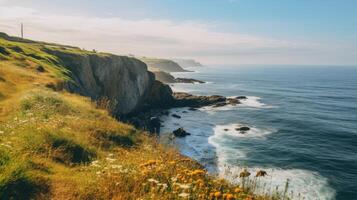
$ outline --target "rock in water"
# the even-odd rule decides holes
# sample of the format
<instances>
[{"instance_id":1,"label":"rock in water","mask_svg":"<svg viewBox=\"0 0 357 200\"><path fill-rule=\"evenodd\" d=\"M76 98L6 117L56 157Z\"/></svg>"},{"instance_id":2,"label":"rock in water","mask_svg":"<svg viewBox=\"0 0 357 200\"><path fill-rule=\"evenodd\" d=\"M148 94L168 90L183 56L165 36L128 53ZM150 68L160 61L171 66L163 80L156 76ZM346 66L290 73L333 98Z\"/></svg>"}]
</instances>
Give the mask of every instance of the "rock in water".
<instances>
[{"instance_id":1,"label":"rock in water","mask_svg":"<svg viewBox=\"0 0 357 200\"><path fill-rule=\"evenodd\" d=\"M180 119L182 117L176 114L172 114L172 117Z\"/></svg>"},{"instance_id":2,"label":"rock in water","mask_svg":"<svg viewBox=\"0 0 357 200\"><path fill-rule=\"evenodd\" d=\"M184 137L192 134L189 133L187 132L182 128L180 128L178 129L173 131L173 133L175 136L176 137Z\"/></svg>"},{"instance_id":3,"label":"rock in water","mask_svg":"<svg viewBox=\"0 0 357 200\"><path fill-rule=\"evenodd\" d=\"M161 122L159 118L160 117L151 117L150 120L150 132L154 133L158 133L156 134L160 133Z\"/></svg>"},{"instance_id":4,"label":"rock in water","mask_svg":"<svg viewBox=\"0 0 357 200\"><path fill-rule=\"evenodd\" d=\"M233 105L241 104L239 103L241 102L237 99L229 98L228 100L227 98L227 103Z\"/></svg>"},{"instance_id":5,"label":"rock in water","mask_svg":"<svg viewBox=\"0 0 357 200\"><path fill-rule=\"evenodd\" d=\"M242 99L247 99L247 97L245 96L237 96L236 99L239 99L237 100Z\"/></svg>"},{"instance_id":6,"label":"rock in water","mask_svg":"<svg viewBox=\"0 0 357 200\"><path fill-rule=\"evenodd\" d=\"M250 128L248 127L238 127L240 128L236 128L235 130L240 131L241 134L244 134L245 132L250 130Z\"/></svg>"}]
</instances>

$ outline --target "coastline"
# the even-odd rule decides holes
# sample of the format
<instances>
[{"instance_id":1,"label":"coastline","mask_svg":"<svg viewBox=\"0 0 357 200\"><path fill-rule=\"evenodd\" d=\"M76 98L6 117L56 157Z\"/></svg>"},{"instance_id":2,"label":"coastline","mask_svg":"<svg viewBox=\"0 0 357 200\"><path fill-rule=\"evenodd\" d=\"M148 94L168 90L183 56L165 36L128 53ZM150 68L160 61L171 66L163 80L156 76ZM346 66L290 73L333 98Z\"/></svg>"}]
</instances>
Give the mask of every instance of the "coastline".
<instances>
[{"instance_id":1,"label":"coastline","mask_svg":"<svg viewBox=\"0 0 357 200\"><path fill-rule=\"evenodd\" d=\"M250 134L242 135L225 131L224 129L233 129L238 124L226 124L221 120L213 120L218 122L211 122L207 116L219 116L220 113L224 113L242 110L249 110L254 113L255 111L264 110L278 109L278 106L266 102L261 98L248 93L248 100L236 106L228 105L216 108L209 106L203 107L195 111L191 111L187 108L175 108L171 110L174 113L182 114L182 119L177 119L168 115L163 117L164 132L170 132L177 128L182 127L193 135L183 138L179 138L175 141L171 141L171 144L176 145L183 155L188 156L198 161L207 169L213 173L234 183L239 183L239 180L232 178L236 176L243 170L247 168L252 171L263 170L267 172L270 178L265 181L261 180L262 184L272 185L270 191L273 192L275 187L283 188L289 178L289 188L297 194L303 192L306 199L312 199L316 198L327 199L334 199L336 195L336 191L330 187L329 180L321 175L320 173L302 168L280 167L272 165L252 165L243 164L235 165L227 164L233 159L238 159L246 160L248 155L242 152L224 147L221 140L217 145L214 141L221 137L244 141L256 141L259 145L263 145L268 138L272 137L278 130L250 124L252 129ZM205 85L175 84L181 89L179 90L172 89L177 92L192 92L196 94L202 93L193 87L206 88ZM230 98L235 96L226 95ZM186 77L191 77L188 73ZM188 90L183 90L187 86ZM205 91L205 95L210 94ZM242 120L242 116L237 119ZM201 76L192 76L196 78ZM219 133L224 135L216 135ZM243 123L243 125L250 125ZM305 190L304 188L310 188Z\"/></svg>"}]
</instances>

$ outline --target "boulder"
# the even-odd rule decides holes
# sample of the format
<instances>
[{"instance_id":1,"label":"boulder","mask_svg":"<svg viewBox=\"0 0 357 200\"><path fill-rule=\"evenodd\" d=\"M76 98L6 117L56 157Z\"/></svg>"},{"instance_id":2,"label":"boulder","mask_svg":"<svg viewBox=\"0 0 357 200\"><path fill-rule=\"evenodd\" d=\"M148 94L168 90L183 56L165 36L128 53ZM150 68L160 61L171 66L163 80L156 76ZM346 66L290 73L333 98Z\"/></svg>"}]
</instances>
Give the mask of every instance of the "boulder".
<instances>
[{"instance_id":1,"label":"boulder","mask_svg":"<svg viewBox=\"0 0 357 200\"><path fill-rule=\"evenodd\" d=\"M236 105L241 103L240 102L238 99L230 98L228 100L227 98L227 103L232 105Z\"/></svg>"},{"instance_id":2,"label":"boulder","mask_svg":"<svg viewBox=\"0 0 357 200\"><path fill-rule=\"evenodd\" d=\"M235 98L239 100L243 99L247 99L247 97L245 96L238 96Z\"/></svg>"},{"instance_id":3,"label":"boulder","mask_svg":"<svg viewBox=\"0 0 357 200\"><path fill-rule=\"evenodd\" d=\"M191 107L187 110L192 111L197 111L199 109Z\"/></svg>"},{"instance_id":4,"label":"boulder","mask_svg":"<svg viewBox=\"0 0 357 200\"><path fill-rule=\"evenodd\" d=\"M225 102L219 102L215 104L214 103L213 107L222 107L227 105L227 103Z\"/></svg>"},{"instance_id":5,"label":"boulder","mask_svg":"<svg viewBox=\"0 0 357 200\"><path fill-rule=\"evenodd\" d=\"M244 134L245 132L250 130L250 128L248 127L241 127L234 129L241 132L240 133Z\"/></svg>"},{"instance_id":6,"label":"boulder","mask_svg":"<svg viewBox=\"0 0 357 200\"><path fill-rule=\"evenodd\" d=\"M176 114L172 114L172 117L180 119L182 117Z\"/></svg>"},{"instance_id":7,"label":"boulder","mask_svg":"<svg viewBox=\"0 0 357 200\"><path fill-rule=\"evenodd\" d=\"M187 132L182 128L180 128L178 129L173 131L174 136L177 137L184 137L192 134L189 133Z\"/></svg>"},{"instance_id":8,"label":"boulder","mask_svg":"<svg viewBox=\"0 0 357 200\"><path fill-rule=\"evenodd\" d=\"M159 118L160 117L151 117L150 120L150 128L149 126L150 132L155 133L160 133L161 122Z\"/></svg>"}]
</instances>

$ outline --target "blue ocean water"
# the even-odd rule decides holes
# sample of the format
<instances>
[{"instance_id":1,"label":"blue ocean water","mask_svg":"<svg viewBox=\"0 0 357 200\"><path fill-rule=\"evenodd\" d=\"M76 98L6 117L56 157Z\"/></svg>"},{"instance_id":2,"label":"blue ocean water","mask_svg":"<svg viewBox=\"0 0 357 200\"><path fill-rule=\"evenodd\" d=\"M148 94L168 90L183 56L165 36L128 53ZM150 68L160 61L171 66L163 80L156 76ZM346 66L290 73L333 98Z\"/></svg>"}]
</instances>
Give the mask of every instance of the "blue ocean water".
<instances>
[{"instance_id":1,"label":"blue ocean water","mask_svg":"<svg viewBox=\"0 0 357 200\"><path fill-rule=\"evenodd\" d=\"M357 68L338 66L240 66L238 67L212 67L196 68L194 73L174 73L178 77L189 77L209 82L205 84L173 84L172 88L176 91L184 91L201 95L247 96L248 100L243 100L241 105L218 108L205 107L199 110L186 112L187 108L174 109L170 112L178 113L183 117L179 119L169 117L165 118L165 126L162 132L169 132L178 127L183 127L193 135L174 141L183 153L196 159L212 171L216 171L219 175L235 181L231 173L237 173L246 167L251 171L262 169L267 171L269 175L264 181L264 192L268 191L272 192L276 187L283 188L289 178L289 195L296 199L357 199ZM248 126L252 129L245 134L241 134L234 129L240 126Z\"/></svg>"}]
</instances>

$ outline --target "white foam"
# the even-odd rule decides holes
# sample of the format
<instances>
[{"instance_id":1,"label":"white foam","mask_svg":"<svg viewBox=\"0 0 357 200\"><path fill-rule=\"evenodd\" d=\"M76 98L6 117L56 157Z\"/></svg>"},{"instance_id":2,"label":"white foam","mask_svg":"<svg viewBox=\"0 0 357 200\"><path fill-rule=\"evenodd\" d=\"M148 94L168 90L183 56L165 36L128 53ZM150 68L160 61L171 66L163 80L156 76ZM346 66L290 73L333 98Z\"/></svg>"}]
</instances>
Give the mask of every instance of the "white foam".
<instances>
[{"instance_id":1,"label":"white foam","mask_svg":"<svg viewBox=\"0 0 357 200\"><path fill-rule=\"evenodd\" d=\"M265 104L260 101L261 99L260 97L252 96L247 96L247 99L242 99L240 100L241 104L240 106L256 108L269 108L271 107Z\"/></svg>"},{"instance_id":2,"label":"white foam","mask_svg":"<svg viewBox=\"0 0 357 200\"><path fill-rule=\"evenodd\" d=\"M224 106L216 107L212 106L208 106L200 108L201 111L211 112L220 111L224 111L242 108L259 108L257 109L266 108L273 108L273 106L267 105L263 103L260 101L261 99L260 97L252 96L247 96L247 99L240 99L240 104L236 104L236 105L229 104ZM235 98L238 96L232 96L230 97L226 97L229 98Z\"/></svg>"},{"instance_id":3,"label":"white foam","mask_svg":"<svg viewBox=\"0 0 357 200\"><path fill-rule=\"evenodd\" d=\"M252 167L247 169L251 174L249 180L257 182L255 193L260 194L273 194L277 192L283 195L285 190L286 183L288 179L288 186L286 194L286 197L293 199L320 200L331 200L335 199L335 190L329 187L327 179L319 174L311 171L299 169L264 168ZM224 165L220 165L218 168L219 172L219 176L239 185L241 180L238 176L245 168L241 167ZM267 176L263 177L255 178L256 171L263 170L267 172Z\"/></svg>"},{"instance_id":4,"label":"white foam","mask_svg":"<svg viewBox=\"0 0 357 200\"><path fill-rule=\"evenodd\" d=\"M276 131L273 129L262 129L252 126L254 127L248 126L250 129L250 130L243 132L235 129L242 127L247 125L241 124L236 123L234 124L222 125L218 125L214 128L215 136L215 137L225 135L242 138L254 138L263 137L272 133Z\"/></svg>"},{"instance_id":5,"label":"white foam","mask_svg":"<svg viewBox=\"0 0 357 200\"><path fill-rule=\"evenodd\" d=\"M265 170L268 174L268 176L256 179L257 185L255 193L262 194L273 194L276 192L283 194L287 180L289 179L289 185L286 196L292 199L321 200L331 200L335 198L335 191L330 187L329 187L327 179L315 172L299 169L289 169L262 167L248 167L248 171L251 172L250 180L254 180L255 173L260 170ZM244 134L235 131L236 126L242 126L242 124L230 124L226 125L217 125L214 129L214 135L210 136L208 142L216 148L217 160L217 168L219 176L237 184L241 184L239 174L246 166L242 167L228 164L230 159L234 158L236 160L246 158L246 152L240 149L233 148L226 144L230 137L244 138L253 140L264 139L266 135L273 133L275 130L263 129L253 127ZM229 129L229 131L225 131L224 129Z\"/></svg>"}]
</instances>

